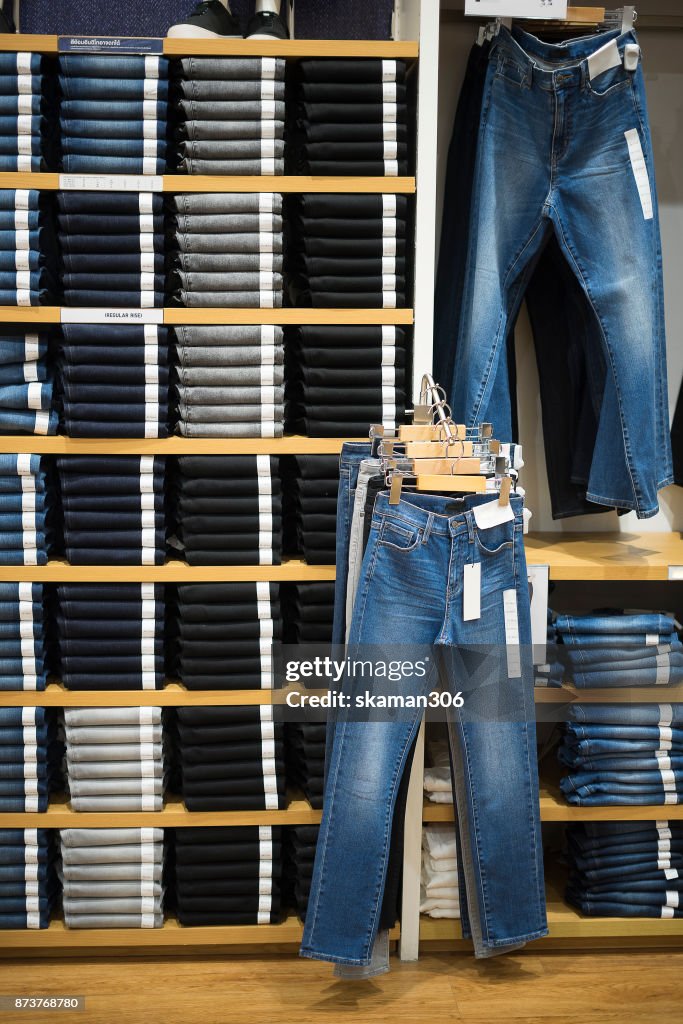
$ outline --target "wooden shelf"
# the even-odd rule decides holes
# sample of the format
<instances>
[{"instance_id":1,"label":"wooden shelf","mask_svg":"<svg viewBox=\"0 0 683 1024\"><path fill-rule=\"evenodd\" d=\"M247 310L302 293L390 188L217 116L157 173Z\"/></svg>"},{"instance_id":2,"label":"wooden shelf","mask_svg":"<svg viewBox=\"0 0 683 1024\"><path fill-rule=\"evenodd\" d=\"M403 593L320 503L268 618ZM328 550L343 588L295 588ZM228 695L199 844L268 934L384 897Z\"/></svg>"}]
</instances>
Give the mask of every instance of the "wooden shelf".
<instances>
[{"instance_id":1,"label":"wooden shelf","mask_svg":"<svg viewBox=\"0 0 683 1024\"><path fill-rule=\"evenodd\" d=\"M200 308L168 307L163 309L163 324L168 325L234 324L239 325L316 325L337 324L360 325L411 325L413 321L413 310L409 308L393 309L346 309L282 308L277 309L259 308L246 309L238 308ZM35 323L61 324L61 306L22 307L16 306L0 306L0 322L13 323Z\"/></svg>"},{"instance_id":2,"label":"wooden shelf","mask_svg":"<svg viewBox=\"0 0 683 1024\"><path fill-rule=\"evenodd\" d=\"M50 683L44 691L0 691L0 707L36 706L51 707L133 707L234 706L272 704L273 690L215 690L197 691L189 690L177 682L168 682L163 689L151 690L74 691L65 689L61 683Z\"/></svg>"},{"instance_id":3,"label":"wooden shelf","mask_svg":"<svg viewBox=\"0 0 683 1024\"><path fill-rule=\"evenodd\" d=\"M10 813L0 813L0 829L37 828L67 828L156 827L160 828L257 825L311 825L320 823L322 814L321 810L314 810L301 795L294 795L288 801L287 808L276 810L262 810L210 811L194 812L186 810L181 798L176 796L167 797L163 811L117 812L77 812L72 810L64 796L53 798L46 812Z\"/></svg>"},{"instance_id":4,"label":"wooden shelf","mask_svg":"<svg viewBox=\"0 0 683 1024\"><path fill-rule=\"evenodd\" d=\"M254 582L269 581L278 582L333 581L335 577L335 567L330 565L310 565L299 559L289 559L276 566L190 566L181 560L170 560L163 565L151 566L97 566L73 566L61 559L54 559L44 566L0 566L0 582L119 582L189 583L204 582Z\"/></svg>"},{"instance_id":5,"label":"wooden shelf","mask_svg":"<svg viewBox=\"0 0 683 1024\"><path fill-rule=\"evenodd\" d=\"M413 194L416 190L415 178L411 176L392 177L388 176L363 177L288 175L257 176L223 175L186 175L182 174L144 175L125 175L69 174L68 177L86 178L86 184L83 190L87 192L87 178L98 179L105 177L114 181L130 182L131 177L142 182L139 191L144 191L146 181L150 190L158 190L157 182L161 181L163 193L257 193L266 192L289 193L363 193ZM0 172L0 189L34 189L52 191L61 189L60 172Z\"/></svg>"},{"instance_id":6,"label":"wooden shelf","mask_svg":"<svg viewBox=\"0 0 683 1024\"><path fill-rule=\"evenodd\" d=\"M623 581L627 580L658 581L670 579L669 567L683 567L683 538L679 531L667 533L547 533L531 534L525 538L526 557L529 565L549 565L551 580L595 581L602 580ZM683 572L678 578L683 579Z\"/></svg>"},{"instance_id":7,"label":"wooden shelf","mask_svg":"<svg viewBox=\"0 0 683 1024\"><path fill-rule=\"evenodd\" d=\"M367 442L367 438L310 438L302 436L291 436L267 439L201 438L171 437L163 439L80 439L61 436L13 435L0 435L0 453L21 453L67 455L245 455L271 454L277 456L300 454L338 454L346 440L357 440Z\"/></svg>"},{"instance_id":8,"label":"wooden shelf","mask_svg":"<svg viewBox=\"0 0 683 1024\"><path fill-rule=\"evenodd\" d=\"M630 687L595 689L577 689L565 683L561 688L555 687L535 687L535 704L544 705L579 703L583 704L596 703L671 703L683 702L683 685L673 686L658 686L635 688Z\"/></svg>"}]
</instances>

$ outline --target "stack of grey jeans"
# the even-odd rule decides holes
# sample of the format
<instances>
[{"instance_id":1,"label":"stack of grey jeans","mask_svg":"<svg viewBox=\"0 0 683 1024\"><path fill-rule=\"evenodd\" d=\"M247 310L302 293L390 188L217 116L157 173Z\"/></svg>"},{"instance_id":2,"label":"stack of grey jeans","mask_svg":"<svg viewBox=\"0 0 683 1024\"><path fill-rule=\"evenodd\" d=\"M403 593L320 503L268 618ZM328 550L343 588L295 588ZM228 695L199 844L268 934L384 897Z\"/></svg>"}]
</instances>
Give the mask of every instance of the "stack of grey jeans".
<instances>
[{"instance_id":1,"label":"stack of grey jeans","mask_svg":"<svg viewBox=\"0 0 683 1024\"><path fill-rule=\"evenodd\" d=\"M277 308L282 306L283 288L282 265L283 238L282 195L275 193L227 193L209 194L178 194L170 199L169 249L175 250L171 257L168 287L171 305L193 307Z\"/></svg>"},{"instance_id":2,"label":"stack of grey jeans","mask_svg":"<svg viewBox=\"0 0 683 1024\"><path fill-rule=\"evenodd\" d=\"M224 175L266 175L283 174L284 167L285 59L269 57L244 58L189 57L175 63L177 103L182 118L178 131L179 169L191 174Z\"/></svg>"},{"instance_id":3,"label":"stack of grey jeans","mask_svg":"<svg viewBox=\"0 0 683 1024\"><path fill-rule=\"evenodd\" d=\"M203 326L183 326L175 328L176 342L178 433L190 437L278 437L283 435L284 407L284 361L283 328L272 325L237 326L230 325Z\"/></svg>"},{"instance_id":4,"label":"stack of grey jeans","mask_svg":"<svg viewBox=\"0 0 683 1024\"><path fill-rule=\"evenodd\" d=\"M159 811L163 808L163 796L165 785L161 707L133 707L129 708L65 708L67 774L72 810L90 812Z\"/></svg>"},{"instance_id":5,"label":"stack of grey jeans","mask_svg":"<svg viewBox=\"0 0 683 1024\"><path fill-rule=\"evenodd\" d=\"M146 828L80 829L61 830L64 922L68 928L160 928L163 924L163 897L164 835L162 829Z\"/></svg>"}]
</instances>

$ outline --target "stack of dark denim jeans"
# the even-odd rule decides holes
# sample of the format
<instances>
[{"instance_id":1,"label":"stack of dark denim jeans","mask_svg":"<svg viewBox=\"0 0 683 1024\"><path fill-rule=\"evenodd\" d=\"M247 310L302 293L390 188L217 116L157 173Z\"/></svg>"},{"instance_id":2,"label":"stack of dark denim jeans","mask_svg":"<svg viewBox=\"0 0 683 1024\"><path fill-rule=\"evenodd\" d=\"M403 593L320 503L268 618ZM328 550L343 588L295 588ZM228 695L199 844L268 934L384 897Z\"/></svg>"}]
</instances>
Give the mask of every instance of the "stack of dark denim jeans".
<instances>
[{"instance_id":1,"label":"stack of dark denim jeans","mask_svg":"<svg viewBox=\"0 0 683 1024\"><path fill-rule=\"evenodd\" d=\"M286 723L286 756L288 781L301 790L311 806L317 809L322 808L323 802L326 732L326 722Z\"/></svg>"},{"instance_id":2,"label":"stack of dark denim jeans","mask_svg":"<svg viewBox=\"0 0 683 1024\"><path fill-rule=\"evenodd\" d=\"M270 325L242 326L223 325L215 326L199 325L176 327L176 352L178 433L191 437L278 437L283 435L284 411L284 352L282 327Z\"/></svg>"},{"instance_id":3,"label":"stack of dark denim jeans","mask_svg":"<svg viewBox=\"0 0 683 1024\"><path fill-rule=\"evenodd\" d=\"M282 196L275 193L197 193L172 196L168 241L173 254L170 258L169 292L171 304L178 306L204 307L276 308L282 306L283 292L282 262L283 240Z\"/></svg>"},{"instance_id":4,"label":"stack of dark denim jeans","mask_svg":"<svg viewBox=\"0 0 683 1024\"><path fill-rule=\"evenodd\" d=\"M282 828L268 826L181 828L175 830L175 893L177 913L180 924L185 926L244 925L276 923L281 920Z\"/></svg>"},{"instance_id":5,"label":"stack of dark denim jeans","mask_svg":"<svg viewBox=\"0 0 683 1024\"><path fill-rule=\"evenodd\" d=\"M290 199L288 206L289 293L292 305L326 308L403 308L407 301L406 253L408 197L404 195L355 195L304 194Z\"/></svg>"},{"instance_id":6,"label":"stack of dark denim jeans","mask_svg":"<svg viewBox=\"0 0 683 1024\"><path fill-rule=\"evenodd\" d=\"M47 672L44 596L42 584L7 582L0 584L0 690L44 690L47 682Z\"/></svg>"},{"instance_id":7,"label":"stack of dark denim jeans","mask_svg":"<svg viewBox=\"0 0 683 1024\"><path fill-rule=\"evenodd\" d=\"M165 613L165 587L151 583L135 584L70 584L61 583L56 588L57 596L55 618L60 667L59 676L63 686L70 690L133 690L162 688L165 678L164 639Z\"/></svg>"},{"instance_id":8,"label":"stack of dark denim jeans","mask_svg":"<svg viewBox=\"0 0 683 1024\"><path fill-rule=\"evenodd\" d=\"M571 826L568 830L568 852L570 872L566 895L567 901L588 916L663 918L667 919L683 917L681 894L683 890L683 824L679 821L658 820L652 821L595 822Z\"/></svg>"},{"instance_id":9,"label":"stack of dark denim jeans","mask_svg":"<svg viewBox=\"0 0 683 1024\"><path fill-rule=\"evenodd\" d=\"M55 168L56 115L55 82L50 60L38 53L20 52L2 52L0 56L0 172L33 172L48 171Z\"/></svg>"},{"instance_id":10,"label":"stack of dark denim jeans","mask_svg":"<svg viewBox=\"0 0 683 1024\"><path fill-rule=\"evenodd\" d=\"M337 495L339 483L339 460L337 456L314 455L310 456L297 456L286 462L283 471L287 498L285 543L287 552L299 552L309 564L331 564L335 563L337 510Z\"/></svg>"},{"instance_id":11,"label":"stack of dark denim jeans","mask_svg":"<svg viewBox=\"0 0 683 1024\"><path fill-rule=\"evenodd\" d=\"M567 711L568 719L558 754L560 762L570 770L560 781L561 790L570 804L582 806L627 805L663 805L680 803L683 799L683 704L623 704L571 704Z\"/></svg>"},{"instance_id":12,"label":"stack of dark denim jeans","mask_svg":"<svg viewBox=\"0 0 683 1024\"><path fill-rule=\"evenodd\" d=\"M49 926L52 911L59 898L59 882L57 874L57 852L54 832L46 829L2 829L0 833L0 929L41 929Z\"/></svg>"},{"instance_id":13,"label":"stack of dark denim jeans","mask_svg":"<svg viewBox=\"0 0 683 1024\"><path fill-rule=\"evenodd\" d=\"M349 59L306 59L299 61L294 70L293 99L293 117L289 127L291 146L290 166L292 174L378 176L405 175L409 173L408 150L408 111L406 91L406 69L404 61L353 58Z\"/></svg>"},{"instance_id":14,"label":"stack of dark denim jeans","mask_svg":"<svg viewBox=\"0 0 683 1024\"><path fill-rule=\"evenodd\" d=\"M150 308L163 306L165 291L164 258L164 222L162 197L157 193L82 192L58 192L58 220L63 296L65 306Z\"/></svg>"},{"instance_id":15,"label":"stack of dark denim jeans","mask_svg":"<svg viewBox=\"0 0 683 1024\"><path fill-rule=\"evenodd\" d=\"M59 788L61 782L60 767L63 746L59 738L58 727L55 710L41 707L12 707L0 709L0 813L46 812L48 805L50 792Z\"/></svg>"},{"instance_id":16,"label":"stack of dark denim jeans","mask_svg":"<svg viewBox=\"0 0 683 1024\"><path fill-rule=\"evenodd\" d=\"M190 565L280 565L282 549L282 506L278 459L270 456L180 456L178 460L178 474L174 488L174 517L176 524L176 536L172 541L183 553Z\"/></svg>"},{"instance_id":17,"label":"stack of dark denim jeans","mask_svg":"<svg viewBox=\"0 0 683 1024\"><path fill-rule=\"evenodd\" d=\"M48 480L48 469L40 456L24 454L0 454L0 493L2 508L0 530L0 565L45 565L52 545L52 532L50 521L53 503L53 489Z\"/></svg>"},{"instance_id":18,"label":"stack of dark denim jeans","mask_svg":"<svg viewBox=\"0 0 683 1024\"><path fill-rule=\"evenodd\" d=\"M71 564L149 565L163 564L166 554L165 498L165 458L149 456L66 456L57 459L62 501L66 555Z\"/></svg>"},{"instance_id":19,"label":"stack of dark denim jeans","mask_svg":"<svg viewBox=\"0 0 683 1024\"><path fill-rule=\"evenodd\" d=\"M91 829L74 828L61 830L64 923L69 928L157 928L163 926L164 870L164 834L162 829L109 828Z\"/></svg>"},{"instance_id":20,"label":"stack of dark denim jeans","mask_svg":"<svg viewBox=\"0 0 683 1024\"><path fill-rule=\"evenodd\" d=\"M56 288L56 242L54 228L52 199L50 193L21 189L0 189L0 305L33 306L48 305L54 300Z\"/></svg>"},{"instance_id":21,"label":"stack of dark denim jeans","mask_svg":"<svg viewBox=\"0 0 683 1024\"><path fill-rule=\"evenodd\" d=\"M168 62L165 57L153 55L125 55L61 54L59 58L59 84L62 97L60 111L62 169L67 172L104 174L161 174L166 169L168 92Z\"/></svg>"},{"instance_id":22,"label":"stack of dark denim jeans","mask_svg":"<svg viewBox=\"0 0 683 1024\"><path fill-rule=\"evenodd\" d=\"M281 640L282 633L279 588L279 584L266 582L179 584L174 626L176 633L175 672L187 689L193 690L222 689L249 690L273 689L273 644Z\"/></svg>"},{"instance_id":23,"label":"stack of dark denim jeans","mask_svg":"<svg viewBox=\"0 0 683 1024\"><path fill-rule=\"evenodd\" d=\"M334 582L315 582L286 585L286 594L283 594L283 610L285 614L284 639L286 644L331 644L334 609Z\"/></svg>"},{"instance_id":24,"label":"stack of dark denim jeans","mask_svg":"<svg viewBox=\"0 0 683 1024\"><path fill-rule=\"evenodd\" d=\"M53 376L48 355L48 334L31 332L17 326L3 328L0 332L0 433L11 434L23 434L52 435L57 432L58 415L53 406Z\"/></svg>"},{"instance_id":25,"label":"stack of dark denim jeans","mask_svg":"<svg viewBox=\"0 0 683 1024\"><path fill-rule=\"evenodd\" d=\"M287 425L289 431L312 437L367 436L369 425L376 423L392 430L405 421L407 376L406 361L406 331L396 326L327 326L302 326L288 330L286 335Z\"/></svg>"},{"instance_id":26,"label":"stack of dark denim jeans","mask_svg":"<svg viewBox=\"0 0 683 1024\"><path fill-rule=\"evenodd\" d=\"M163 746L162 710L158 707L107 708L66 708L64 712L66 731L66 763L71 806L74 811L95 812L162 811L166 779Z\"/></svg>"},{"instance_id":27,"label":"stack of dark denim jeans","mask_svg":"<svg viewBox=\"0 0 683 1024\"><path fill-rule=\"evenodd\" d=\"M559 650L566 669L566 680L578 688L614 688L676 685L683 681L683 646L677 634L673 615L648 612L596 612L588 615L558 615L555 624L561 646Z\"/></svg>"},{"instance_id":28,"label":"stack of dark denim jeans","mask_svg":"<svg viewBox=\"0 0 683 1024\"><path fill-rule=\"evenodd\" d=\"M189 811L267 810L285 807L285 775L283 725L274 721L272 705L227 707L181 707L177 713L177 751L179 758L182 793L186 807Z\"/></svg>"},{"instance_id":29,"label":"stack of dark denim jeans","mask_svg":"<svg viewBox=\"0 0 683 1024\"><path fill-rule=\"evenodd\" d=\"M319 830L319 825L289 827L285 831L285 860L284 871L287 894L301 921L305 919L311 885L313 866Z\"/></svg>"},{"instance_id":30,"label":"stack of dark denim jeans","mask_svg":"<svg viewBox=\"0 0 683 1024\"><path fill-rule=\"evenodd\" d=\"M189 57L178 61L174 66L177 76L177 104L182 118L177 130L179 169L191 174L220 175L271 175L284 173L285 60L280 58Z\"/></svg>"},{"instance_id":31,"label":"stack of dark denim jeans","mask_svg":"<svg viewBox=\"0 0 683 1024\"><path fill-rule=\"evenodd\" d=\"M62 404L62 424L65 435L73 437L114 437L155 438L168 436L169 403L168 332L166 327L151 325L98 325L64 324L62 328L63 339L60 349L59 375Z\"/></svg>"}]
</instances>

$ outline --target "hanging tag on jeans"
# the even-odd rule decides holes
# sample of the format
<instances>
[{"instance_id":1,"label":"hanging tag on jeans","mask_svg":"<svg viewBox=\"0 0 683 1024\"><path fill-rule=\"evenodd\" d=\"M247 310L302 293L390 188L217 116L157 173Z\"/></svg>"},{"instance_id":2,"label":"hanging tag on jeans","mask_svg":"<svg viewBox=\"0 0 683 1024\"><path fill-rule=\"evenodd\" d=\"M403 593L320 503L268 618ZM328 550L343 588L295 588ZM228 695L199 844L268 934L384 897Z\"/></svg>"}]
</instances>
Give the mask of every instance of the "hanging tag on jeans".
<instances>
[{"instance_id":1,"label":"hanging tag on jeans","mask_svg":"<svg viewBox=\"0 0 683 1024\"><path fill-rule=\"evenodd\" d=\"M479 619L481 614L481 563L470 563L464 565L463 596L463 621L469 621Z\"/></svg>"},{"instance_id":2,"label":"hanging tag on jeans","mask_svg":"<svg viewBox=\"0 0 683 1024\"><path fill-rule=\"evenodd\" d=\"M478 529L485 530L502 524L509 521L514 520L514 513L510 504L502 504L498 501L492 500L475 506L472 510Z\"/></svg>"}]
</instances>

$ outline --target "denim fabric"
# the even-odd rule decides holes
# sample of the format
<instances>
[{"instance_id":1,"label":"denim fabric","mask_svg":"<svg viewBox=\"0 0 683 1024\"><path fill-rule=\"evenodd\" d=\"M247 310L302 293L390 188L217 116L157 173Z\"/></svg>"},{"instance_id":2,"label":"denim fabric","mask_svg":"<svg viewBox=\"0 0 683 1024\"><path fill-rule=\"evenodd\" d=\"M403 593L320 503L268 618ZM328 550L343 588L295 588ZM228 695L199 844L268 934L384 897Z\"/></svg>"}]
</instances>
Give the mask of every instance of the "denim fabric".
<instances>
[{"instance_id":1,"label":"denim fabric","mask_svg":"<svg viewBox=\"0 0 683 1024\"><path fill-rule=\"evenodd\" d=\"M153 55L133 55L119 54L115 56L87 54L61 54L58 59L59 68L64 76L79 78L152 79L167 79L169 75L169 63L166 58Z\"/></svg>"},{"instance_id":2,"label":"denim fabric","mask_svg":"<svg viewBox=\"0 0 683 1024\"><path fill-rule=\"evenodd\" d=\"M98 117L100 106L123 101L139 102L146 101L162 102L168 99L168 80L153 77L118 77L113 80L109 77L85 76L69 72L60 74L59 83L62 94L66 101L88 101L94 118ZM93 101L104 101L103 105Z\"/></svg>"},{"instance_id":3,"label":"denim fabric","mask_svg":"<svg viewBox=\"0 0 683 1024\"><path fill-rule=\"evenodd\" d=\"M219 57L187 57L178 61L179 77L196 81L241 81L239 82L269 80L284 81L286 62L283 58L262 57L253 58Z\"/></svg>"}]
</instances>

